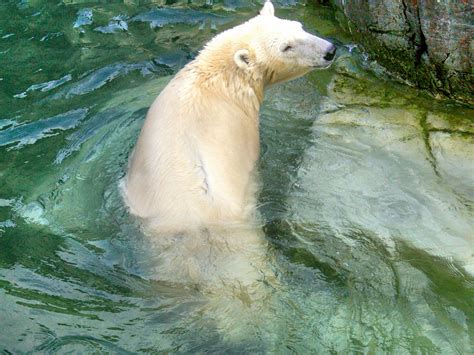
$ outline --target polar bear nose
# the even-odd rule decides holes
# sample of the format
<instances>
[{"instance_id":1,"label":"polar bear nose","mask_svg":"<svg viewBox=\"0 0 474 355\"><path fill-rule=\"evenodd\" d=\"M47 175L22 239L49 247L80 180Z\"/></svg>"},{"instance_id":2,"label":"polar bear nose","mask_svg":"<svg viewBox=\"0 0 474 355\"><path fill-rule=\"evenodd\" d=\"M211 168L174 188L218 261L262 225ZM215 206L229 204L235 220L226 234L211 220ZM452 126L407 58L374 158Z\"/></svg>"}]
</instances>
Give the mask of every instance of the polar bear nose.
<instances>
[{"instance_id":1,"label":"polar bear nose","mask_svg":"<svg viewBox=\"0 0 474 355\"><path fill-rule=\"evenodd\" d=\"M331 45L327 51L326 52L323 58L327 61L331 61L334 57L337 49L335 45L331 44Z\"/></svg>"}]
</instances>

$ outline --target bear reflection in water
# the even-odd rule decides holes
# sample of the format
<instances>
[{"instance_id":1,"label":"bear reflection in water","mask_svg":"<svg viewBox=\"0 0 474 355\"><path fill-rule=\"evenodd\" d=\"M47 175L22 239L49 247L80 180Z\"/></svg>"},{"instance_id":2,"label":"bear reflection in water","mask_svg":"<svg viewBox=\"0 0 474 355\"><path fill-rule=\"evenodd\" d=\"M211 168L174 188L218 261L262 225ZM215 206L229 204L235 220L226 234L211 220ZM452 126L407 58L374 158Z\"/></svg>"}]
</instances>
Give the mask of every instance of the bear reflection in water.
<instances>
[{"instance_id":1,"label":"bear reflection in water","mask_svg":"<svg viewBox=\"0 0 474 355\"><path fill-rule=\"evenodd\" d=\"M240 25L219 34L208 43L196 58L178 73L156 99L149 110L138 140L130 159L128 172L124 181L123 192L131 213L141 219L146 234L151 237L161 258L158 279L172 282L198 285L204 292L212 293L218 289L231 289L235 286L252 289L265 279L272 279L267 260L267 246L256 211L256 194L257 188L255 167L259 154L259 109L264 97L264 89L270 85L297 78L314 69L324 69L330 65L335 55L335 46L327 41L305 32L300 23L275 17L272 3L267 0L259 15Z\"/></svg>"}]
</instances>

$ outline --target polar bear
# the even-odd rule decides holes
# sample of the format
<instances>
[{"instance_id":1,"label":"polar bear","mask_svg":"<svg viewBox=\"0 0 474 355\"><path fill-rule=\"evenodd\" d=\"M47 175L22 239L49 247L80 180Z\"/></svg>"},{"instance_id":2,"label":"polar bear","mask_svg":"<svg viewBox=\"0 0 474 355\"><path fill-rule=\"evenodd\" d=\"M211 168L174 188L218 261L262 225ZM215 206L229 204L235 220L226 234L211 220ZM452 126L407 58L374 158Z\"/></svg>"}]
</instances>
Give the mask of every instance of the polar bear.
<instances>
[{"instance_id":1,"label":"polar bear","mask_svg":"<svg viewBox=\"0 0 474 355\"><path fill-rule=\"evenodd\" d=\"M150 108L136 145L130 159L128 172L125 178L124 195L131 212L149 222L162 231L175 232L208 226L247 223L253 217L255 206L255 185L254 170L259 154L259 109L264 97L264 89L270 85L297 78L314 69L329 67L334 57L336 48L332 43L305 32L299 22L281 19L274 16L274 6L267 0L259 15L240 25L219 34L210 41L193 61L186 65L171 81L156 99Z\"/></svg>"},{"instance_id":2,"label":"polar bear","mask_svg":"<svg viewBox=\"0 0 474 355\"><path fill-rule=\"evenodd\" d=\"M147 259L152 260L151 277L156 280L182 285L189 289L199 289L206 302L206 316L214 319L220 332L233 341L254 336L252 328L265 321L274 322L274 313L265 311L281 286L272 267L272 256L256 213L256 197L255 168L259 153L259 109L264 97L264 89L270 85L296 78L314 69L329 67L334 57L336 48L329 42L305 32L300 23L275 17L272 2L266 2L260 14L241 25L219 34L207 44L194 61L185 66L168 84L151 106L129 162L129 168L123 183L125 201L133 215L140 217L145 234L147 257L141 258L148 269Z\"/></svg>"}]
</instances>

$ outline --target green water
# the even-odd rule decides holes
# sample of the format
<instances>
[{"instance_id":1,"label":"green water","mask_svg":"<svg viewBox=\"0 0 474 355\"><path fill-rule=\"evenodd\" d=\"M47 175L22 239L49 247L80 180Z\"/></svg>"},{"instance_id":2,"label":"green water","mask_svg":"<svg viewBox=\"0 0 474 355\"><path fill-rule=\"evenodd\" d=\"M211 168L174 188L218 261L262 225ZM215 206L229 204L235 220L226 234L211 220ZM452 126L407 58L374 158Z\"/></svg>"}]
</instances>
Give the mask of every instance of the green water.
<instances>
[{"instance_id":1,"label":"green water","mask_svg":"<svg viewBox=\"0 0 474 355\"><path fill-rule=\"evenodd\" d=\"M245 0L185 4L174 2L160 8L148 1L102 2L22 0L0 3L0 325L0 352L86 353L187 352L369 353L462 354L473 352L474 332L474 110L449 101L438 101L426 94L394 81L338 28L331 9L281 1L277 6L277 15L302 21L308 31L327 37L339 45L337 60L331 68L268 90L261 117L262 152L260 166L262 185L258 203L269 248L269 263L279 282L265 299L234 303L252 317L235 317L234 312L215 314L216 306L193 287L161 281L154 253L123 205L118 187L148 106L176 71L195 56L200 47L216 33L255 15L261 5Z\"/></svg>"}]
</instances>

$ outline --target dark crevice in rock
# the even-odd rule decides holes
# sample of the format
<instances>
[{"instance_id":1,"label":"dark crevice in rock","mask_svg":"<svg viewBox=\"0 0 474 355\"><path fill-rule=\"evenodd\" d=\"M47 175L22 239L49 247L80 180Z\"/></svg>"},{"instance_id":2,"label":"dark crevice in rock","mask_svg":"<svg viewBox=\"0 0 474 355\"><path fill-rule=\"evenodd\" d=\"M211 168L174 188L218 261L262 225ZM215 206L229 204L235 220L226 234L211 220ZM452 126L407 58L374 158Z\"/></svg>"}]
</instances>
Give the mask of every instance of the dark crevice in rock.
<instances>
[{"instance_id":1,"label":"dark crevice in rock","mask_svg":"<svg viewBox=\"0 0 474 355\"><path fill-rule=\"evenodd\" d=\"M427 44L426 39L421 26L421 22L419 13L419 9L420 8L416 7L416 15L417 23L419 34L419 43L417 47L416 46L415 58L415 62L418 66L421 62L423 54L426 53L427 56L428 54L428 48Z\"/></svg>"},{"instance_id":2,"label":"dark crevice in rock","mask_svg":"<svg viewBox=\"0 0 474 355\"><path fill-rule=\"evenodd\" d=\"M446 55L446 58L442 61L443 65L450 56L451 54L449 51Z\"/></svg>"},{"instance_id":3,"label":"dark crevice in rock","mask_svg":"<svg viewBox=\"0 0 474 355\"><path fill-rule=\"evenodd\" d=\"M403 9L403 13L405 21L409 29L409 33L411 33L410 37L409 38L410 42L412 43L415 48L416 46L416 31L413 27L412 23L409 18L408 14L408 10L407 5L405 0L402 0Z\"/></svg>"},{"instance_id":4,"label":"dark crevice in rock","mask_svg":"<svg viewBox=\"0 0 474 355\"><path fill-rule=\"evenodd\" d=\"M389 34L399 36L406 34L402 31L386 30L380 29L378 28L373 25L369 25L367 28L370 32L374 33L383 34Z\"/></svg>"},{"instance_id":5,"label":"dark crevice in rock","mask_svg":"<svg viewBox=\"0 0 474 355\"><path fill-rule=\"evenodd\" d=\"M402 0L403 10L403 15L406 23L409 29L408 38L414 50L414 63L416 67L420 66L422 63L422 58L423 54L428 55L428 48L424 34L422 30L420 15L419 9L417 1L412 1L411 5L407 4L407 0Z\"/></svg>"},{"instance_id":6,"label":"dark crevice in rock","mask_svg":"<svg viewBox=\"0 0 474 355\"><path fill-rule=\"evenodd\" d=\"M422 130L423 139L427 153L427 159L431 165L435 173L438 177L441 177L440 173L439 173L435 156L434 156L432 148L430 142L430 132L427 121L427 116L428 116L427 112L423 112L423 113L420 119L420 126Z\"/></svg>"}]
</instances>

